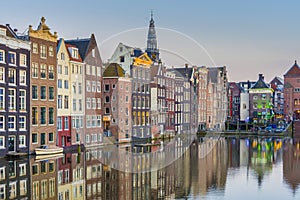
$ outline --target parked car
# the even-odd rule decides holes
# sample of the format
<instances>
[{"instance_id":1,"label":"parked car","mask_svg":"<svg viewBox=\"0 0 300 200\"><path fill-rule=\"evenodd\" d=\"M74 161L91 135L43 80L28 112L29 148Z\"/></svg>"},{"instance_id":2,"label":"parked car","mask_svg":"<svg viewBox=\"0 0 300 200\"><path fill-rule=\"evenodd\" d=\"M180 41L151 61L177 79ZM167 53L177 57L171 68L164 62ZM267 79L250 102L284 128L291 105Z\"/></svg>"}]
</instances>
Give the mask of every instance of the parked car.
<instances>
[{"instance_id":1,"label":"parked car","mask_svg":"<svg viewBox=\"0 0 300 200\"><path fill-rule=\"evenodd\" d=\"M272 126L268 126L263 130L266 132L271 133L273 130Z\"/></svg>"},{"instance_id":2,"label":"parked car","mask_svg":"<svg viewBox=\"0 0 300 200\"><path fill-rule=\"evenodd\" d=\"M277 133L282 133L284 129L279 127L277 127L274 132Z\"/></svg>"}]
</instances>

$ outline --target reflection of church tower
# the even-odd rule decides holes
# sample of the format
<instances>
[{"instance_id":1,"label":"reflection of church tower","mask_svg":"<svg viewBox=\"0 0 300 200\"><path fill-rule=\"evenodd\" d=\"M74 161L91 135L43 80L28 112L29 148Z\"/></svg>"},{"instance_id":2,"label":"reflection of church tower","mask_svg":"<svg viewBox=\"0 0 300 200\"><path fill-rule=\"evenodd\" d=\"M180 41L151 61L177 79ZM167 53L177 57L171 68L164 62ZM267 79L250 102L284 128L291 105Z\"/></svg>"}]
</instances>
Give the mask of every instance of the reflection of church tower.
<instances>
[{"instance_id":1,"label":"reflection of church tower","mask_svg":"<svg viewBox=\"0 0 300 200\"><path fill-rule=\"evenodd\" d=\"M157 47L157 43L155 27L153 18L153 14L151 11L151 18L149 27L148 32L147 44L147 48L146 51L149 57L154 61L158 61L159 59L159 51Z\"/></svg>"}]
</instances>

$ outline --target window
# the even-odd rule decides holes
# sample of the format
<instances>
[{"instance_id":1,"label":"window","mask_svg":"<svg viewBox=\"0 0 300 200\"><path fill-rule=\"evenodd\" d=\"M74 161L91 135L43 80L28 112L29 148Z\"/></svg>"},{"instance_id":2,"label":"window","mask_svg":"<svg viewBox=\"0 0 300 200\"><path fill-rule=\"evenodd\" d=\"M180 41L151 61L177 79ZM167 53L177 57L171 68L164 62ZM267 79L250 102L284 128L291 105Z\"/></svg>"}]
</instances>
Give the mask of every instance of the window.
<instances>
[{"instance_id":1,"label":"window","mask_svg":"<svg viewBox=\"0 0 300 200\"><path fill-rule=\"evenodd\" d=\"M20 80L19 78L20 84L21 85L26 85L26 71L24 70L20 70L19 72L19 76Z\"/></svg>"},{"instance_id":2,"label":"window","mask_svg":"<svg viewBox=\"0 0 300 200\"><path fill-rule=\"evenodd\" d=\"M4 88L0 88L0 110L6 109L5 108L5 94L4 93L5 89Z\"/></svg>"},{"instance_id":3,"label":"window","mask_svg":"<svg viewBox=\"0 0 300 200\"><path fill-rule=\"evenodd\" d=\"M120 56L120 61L121 63L125 62L125 57L124 56Z\"/></svg>"},{"instance_id":4,"label":"window","mask_svg":"<svg viewBox=\"0 0 300 200\"><path fill-rule=\"evenodd\" d=\"M40 48L40 54L41 58L46 58L47 56L47 49L45 45L41 45Z\"/></svg>"},{"instance_id":5,"label":"window","mask_svg":"<svg viewBox=\"0 0 300 200\"><path fill-rule=\"evenodd\" d=\"M91 99L89 98L88 97L86 103L87 109L90 109L91 107Z\"/></svg>"},{"instance_id":6,"label":"window","mask_svg":"<svg viewBox=\"0 0 300 200\"><path fill-rule=\"evenodd\" d=\"M58 109L62 109L62 95L58 95L58 106L57 104L58 108Z\"/></svg>"},{"instance_id":7,"label":"window","mask_svg":"<svg viewBox=\"0 0 300 200\"><path fill-rule=\"evenodd\" d=\"M27 180L26 179L24 180L20 180L20 196L24 196L27 195Z\"/></svg>"},{"instance_id":8,"label":"window","mask_svg":"<svg viewBox=\"0 0 300 200\"><path fill-rule=\"evenodd\" d=\"M17 195L17 182L10 182L9 185L9 197L10 199L14 199Z\"/></svg>"},{"instance_id":9,"label":"window","mask_svg":"<svg viewBox=\"0 0 300 200\"><path fill-rule=\"evenodd\" d=\"M46 98L46 86L41 86L41 90L40 94L41 94L40 98L43 100L47 99Z\"/></svg>"},{"instance_id":10,"label":"window","mask_svg":"<svg viewBox=\"0 0 300 200\"><path fill-rule=\"evenodd\" d=\"M79 103L78 110L81 111L82 111L82 101L83 100L79 99Z\"/></svg>"},{"instance_id":11,"label":"window","mask_svg":"<svg viewBox=\"0 0 300 200\"><path fill-rule=\"evenodd\" d=\"M34 100L38 99L38 90L36 85L33 85L32 88L32 99L36 99Z\"/></svg>"},{"instance_id":12,"label":"window","mask_svg":"<svg viewBox=\"0 0 300 200\"><path fill-rule=\"evenodd\" d=\"M261 96L262 100L266 100L266 94L262 94Z\"/></svg>"},{"instance_id":13,"label":"window","mask_svg":"<svg viewBox=\"0 0 300 200\"><path fill-rule=\"evenodd\" d=\"M64 129L67 130L69 129L69 118L68 117L64 117L64 127L65 125Z\"/></svg>"},{"instance_id":14,"label":"window","mask_svg":"<svg viewBox=\"0 0 300 200\"><path fill-rule=\"evenodd\" d=\"M101 98L97 98L97 108L100 109L101 109Z\"/></svg>"},{"instance_id":15,"label":"window","mask_svg":"<svg viewBox=\"0 0 300 200\"><path fill-rule=\"evenodd\" d=\"M49 100L54 100L54 87L50 86L49 89Z\"/></svg>"},{"instance_id":16,"label":"window","mask_svg":"<svg viewBox=\"0 0 300 200\"><path fill-rule=\"evenodd\" d=\"M65 95L64 98L64 109L68 109L69 107L69 99L67 95Z\"/></svg>"},{"instance_id":17,"label":"window","mask_svg":"<svg viewBox=\"0 0 300 200\"><path fill-rule=\"evenodd\" d=\"M69 88L68 80L64 80L64 88L67 89Z\"/></svg>"},{"instance_id":18,"label":"window","mask_svg":"<svg viewBox=\"0 0 300 200\"><path fill-rule=\"evenodd\" d=\"M5 136L0 136L0 148L5 148ZM2 171L0 168L0 179L2 179L4 175L4 179L5 178L5 174L3 173L2 175Z\"/></svg>"},{"instance_id":19,"label":"window","mask_svg":"<svg viewBox=\"0 0 300 200\"><path fill-rule=\"evenodd\" d=\"M53 107L49 107L49 125L53 125L54 123L54 108Z\"/></svg>"},{"instance_id":20,"label":"window","mask_svg":"<svg viewBox=\"0 0 300 200\"><path fill-rule=\"evenodd\" d=\"M40 121L41 119L41 124L44 125L46 124L46 107L41 107L40 112L41 118Z\"/></svg>"},{"instance_id":21,"label":"window","mask_svg":"<svg viewBox=\"0 0 300 200\"><path fill-rule=\"evenodd\" d=\"M78 83L78 93L81 94L82 94L82 84L80 83Z\"/></svg>"},{"instance_id":22,"label":"window","mask_svg":"<svg viewBox=\"0 0 300 200\"><path fill-rule=\"evenodd\" d=\"M73 111L76 111L76 99L73 99Z\"/></svg>"},{"instance_id":23,"label":"window","mask_svg":"<svg viewBox=\"0 0 300 200\"><path fill-rule=\"evenodd\" d=\"M32 143L35 144L38 142L38 138L37 133L32 133Z\"/></svg>"},{"instance_id":24,"label":"window","mask_svg":"<svg viewBox=\"0 0 300 200\"><path fill-rule=\"evenodd\" d=\"M112 89L116 89L116 85L114 83L112 86Z\"/></svg>"},{"instance_id":25,"label":"window","mask_svg":"<svg viewBox=\"0 0 300 200\"><path fill-rule=\"evenodd\" d=\"M95 57L95 49L92 49L92 57Z\"/></svg>"},{"instance_id":26,"label":"window","mask_svg":"<svg viewBox=\"0 0 300 200\"><path fill-rule=\"evenodd\" d=\"M37 78L38 76L38 64L36 63L32 63L32 76L33 78Z\"/></svg>"},{"instance_id":27,"label":"window","mask_svg":"<svg viewBox=\"0 0 300 200\"><path fill-rule=\"evenodd\" d=\"M62 130L62 117L57 117L57 126L58 130Z\"/></svg>"},{"instance_id":28,"label":"window","mask_svg":"<svg viewBox=\"0 0 300 200\"><path fill-rule=\"evenodd\" d=\"M8 100L8 106L9 110L16 110L16 104L15 93L15 89L9 89Z\"/></svg>"},{"instance_id":29,"label":"window","mask_svg":"<svg viewBox=\"0 0 300 200\"><path fill-rule=\"evenodd\" d=\"M105 113L105 114L109 114L110 113L110 109L107 107L106 106Z\"/></svg>"},{"instance_id":30,"label":"window","mask_svg":"<svg viewBox=\"0 0 300 200\"><path fill-rule=\"evenodd\" d=\"M110 102L110 98L111 97L107 96L105 98L105 103L109 103Z\"/></svg>"},{"instance_id":31,"label":"window","mask_svg":"<svg viewBox=\"0 0 300 200\"><path fill-rule=\"evenodd\" d=\"M19 130L26 130L26 117L24 116L19 116Z\"/></svg>"},{"instance_id":32,"label":"window","mask_svg":"<svg viewBox=\"0 0 300 200\"><path fill-rule=\"evenodd\" d=\"M48 71L49 79L52 80L54 79L54 68L51 64L51 66L49 66Z\"/></svg>"},{"instance_id":33,"label":"window","mask_svg":"<svg viewBox=\"0 0 300 200\"><path fill-rule=\"evenodd\" d=\"M38 114L37 107L32 107L32 123L33 125L37 125L38 123Z\"/></svg>"},{"instance_id":34,"label":"window","mask_svg":"<svg viewBox=\"0 0 300 200\"><path fill-rule=\"evenodd\" d=\"M8 130L16 130L15 116L9 116L8 119Z\"/></svg>"},{"instance_id":35,"label":"window","mask_svg":"<svg viewBox=\"0 0 300 200\"><path fill-rule=\"evenodd\" d=\"M49 46L49 56L53 57L54 55L54 51L53 46Z\"/></svg>"},{"instance_id":36,"label":"window","mask_svg":"<svg viewBox=\"0 0 300 200\"><path fill-rule=\"evenodd\" d=\"M94 81L92 81L92 92L95 92L96 90L96 82Z\"/></svg>"},{"instance_id":37,"label":"window","mask_svg":"<svg viewBox=\"0 0 300 200\"><path fill-rule=\"evenodd\" d=\"M19 147L26 147L26 136L24 135L20 135L19 138ZM25 173L26 175L26 170Z\"/></svg>"},{"instance_id":38,"label":"window","mask_svg":"<svg viewBox=\"0 0 300 200\"><path fill-rule=\"evenodd\" d=\"M2 114L0 117L0 130L4 130L5 128L5 118Z\"/></svg>"},{"instance_id":39,"label":"window","mask_svg":"<svg viewBox=\"0 0 300 200\"><path fill-rule=\"evenodd\" d=\"M72 57L74 58L78 58L78 49L74 49L73 47L72 52Z\"/></svg>"},{"instance_id":40,"label":"window","mask_svg":"<svg viewBox=\"0 0 300 200\"><path fill-rule=\"evenodd\" d=\"M109 84L105 84L105 92L109 92L110 86L109 88Z\"/></svg>"},{"instance_id":41,"label":"window","mask_svg":"<svg viewBox=\"0 0 300 200\"><path fill-rule=\"evenodd\" d=\"M68 75L68 66L66 66L65 65L64 70L65 75Z\"/></svg>"},{"instance_id":42,"label":"window","mask_svg":"<svg viewBox=\"0 0 300 200\"><path fill-rule=\"evenodd\" d=\"M26 94L25 90L19 90L19 110L22 111L26 111Z\"/></svg>"},{"instance_id":43,"label":"window","mask_svg":"<svg viewBox=\"0 0 300 200\"><path fill-rule=\"evenodd\" d=\"M0 82L5 82L5 68L4 67L0 67Z\"/></svg>"},{"instance_id":44,"label":"window","mask_svg":"<svg viewBox=\"0 0 300 200\"><path fill-rule=\"evenodd\" d=\"M99 81L97 81L97 92L101 92L101 82Z\"/></svg>"},{"instance_id":45,"label":"window","mask_svg":"<svg viewBox=\"0 0 300 200\"><path fill-rule=\"evenodd\" d=\"M58 88L62 88L62 80L60 79L58 79Z\"/></svg>"},{"instance_id":46,"label":"window","mask_svg":"<svg viewBox=\"0 0 300 200\"><path fill-rule=\"evenodd\" d=\"M0 61L1 63L5 63L5 51L4 50L0 50Z\"/></svg>"},{"instance_id":47,"label":"window","mask_svg":"<svg viewBox=\"0 0 300 200\"><path fill-rule=\"evenodd\" d=\"M9 83L14 84L16 84L15 76L16 74L16 70L11 68L9 68L8 75Z\"/></svg>"},{"instance_id":48,"label":"window","mask_svg":"<svg viewBox=\"0 0 300 200\"><path fill-rule=\"evenodd\" d=\"M57 73L60 74L62 74L62 65L58 65L57 69Z\"/></svg>"},{"instance_id":49,"label":"window","mask_svg":"<svg viewBox=\"0 0 300 200\"><path fill-rule=\"evenodd\" d=\"M33 53L37 54L38 52L38 44L37 43L33 43L32 45Z\"/></svg>"},{"instance_id":50,"label":"window","mask_svg":"<svg viewBox=\"0 0 300 200\"><path fill-rule=\"evenodd\" d=\"M51 132L47 135L49 136L48 139L49 137L49 142L54 142L54 136L53 132ZM49 166L50 168L50 163Z\"/></svg>"},{"instance_id":51,"label":"window","mask_svg":"<svg viewBox=\"0 0 300 200\"><path fill-rule=\"evenodd\" d=\"M86 87L88 92L90 92L91 88L90 81L87 81L86 85L87 83Z\"/></svg>"},{"instance_id":52,"label":"window","mask_svg":"<svg viewBox=\"0 0 300 200\"><path fill-rule=\"evenodd\" d=\"M20 66L27 66L27 58L26 54L22 54L18 55L20 56Z\"/></svg>"},{"instance_id":53,"label":"window","mask_svg":"<svg viewBox=\"0 0 300 200\"><path fill-rule=\"evenodd\" d=\"M92 109L96 109L96 98L92 98Z\"/></svg>"},{"instance_id":54,"label":"window","mask_svg":"<svg viewBox=\"0 0 300 200\"><path fill-rule=\"evenodd\" d=\"M98 115L97 118L97 127L101 127L101 115Z\"/></svg>"},{"instance_id":55,"label":"window","mask_svg":"<svg viewBox=\"0 0 300 200\"><path fill-rule=\"evenodd\" d=\"M61 60L65 60L65 55L62 51L61 56Z\"/></svg>"},{"instance_id":56,"label":"window","mask_svg":"<svg viewBox=\"0 0 300 200\"><path fill-rule=\"evenodd\" d=\"M14 52L9 52L8 55L8 63L14 65L16 65L16 53Z\"/></svg>"},{"instance_id":57,"label":"window","mask_svg":"<svg viewBox=\"0 0 300 200\"><path fill-rule=\"evenodd\" d=\"M46 65L45 64L41 64L41 71L40 69L41 74L41 78L44 78L45 80L46 76Z\"/></svg>"}]
</instances>

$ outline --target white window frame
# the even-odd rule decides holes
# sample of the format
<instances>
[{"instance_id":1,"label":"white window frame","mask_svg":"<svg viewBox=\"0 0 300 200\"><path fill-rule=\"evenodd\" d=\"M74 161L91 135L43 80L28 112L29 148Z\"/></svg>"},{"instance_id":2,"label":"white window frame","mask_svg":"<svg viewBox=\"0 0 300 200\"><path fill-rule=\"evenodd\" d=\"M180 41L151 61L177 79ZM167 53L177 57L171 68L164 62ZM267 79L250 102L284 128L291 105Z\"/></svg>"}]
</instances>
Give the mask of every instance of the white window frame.
<instances>
[{"instance_id":1,"label":"white window frame","mask_svg":"<svg viewBox=\"0 0 300 200\"><path fill-rule=\"evenodd\" d=\"M2 90L2 95L0 92L0 110L5 110L5 88L1 87L0 88L1 92Z\"/></svg>"},{"instance_id":2,"label":"white window frame","mask_svg":"<svg viewBox=\"0 0 300 200\"><path fill-rule=\"evenodd\" d=\"M26 135L19 135L19 147L21 148L22 147L26 147ZM26 172L25 170L25 174L26 176ZM20 164L19 166L21 166Z\"/></svg>"},{"instance_id":3,"label":"white window frame","mask_svg":"<svg viewBox=\"0 0 300 200\"><path fill-rule=\"evenodd\" d=\"M0 52L2 55L3 56L0 56L0 58L1 58L0 63L5 63L5 51L1 49Z\"/></svg>"},{"instance_id":4,"label":"white window frame","mask_svg":"<svg viewBox=\"0 0 300 200\"><path fill-rule=\"evenodd\" d=\"M16 116L8 116L8 130L11 131L15 131L16 129ZM10 127L10 123L11 124L13 125L11 129ZM13 119L13 121L10 121L10 119Z\"/></svg>"},{"instance_id":5,"label":"white window frame","mask_svg":"<svg viewBox=\"0 0 300 200\"><path fill-rule=\"evenodd\" d=\"M0 67L0 82L3 83L5 82L5 68L4 67Z\"/></svg>"},{"instance_id":6,"label":"white window frame","mask_svg":"<svg viewBox=\"0 0 300 200\"><path fill-rule=\"evenodd\" d=\"M22 131L26 130L26 123L27 119L26 121L26 116L19 116L19 122L20 126L19 130ZM24 124L24 127L21 128L21 124ZM23 120L25 121L21 122L21 118L25 119Z\"/></svg>"},{"instance_id":7,"label":"white window frame","mask_svg":"<svg viewBox=\"0 0 300 200\"><path fill-rule=\"evenodd\" d=\"M20 60L20 64L19 62L20 66L22 66L26 67L27 65L27 55L25 54L20 53L19 56Z\"/></svg>"},{"instance_id":8,"label":"white window frame","mask_svg":"<svg viewBox=\"0 0 300 200\"><path fill-rule=\"evenodd\" d=\"M5 149L5 136L0 136L0 140L2 140L2 145L0 142L0 149ZM1 178L1 177L0 176L0 178Z\"/></svg>"}]
</instances>

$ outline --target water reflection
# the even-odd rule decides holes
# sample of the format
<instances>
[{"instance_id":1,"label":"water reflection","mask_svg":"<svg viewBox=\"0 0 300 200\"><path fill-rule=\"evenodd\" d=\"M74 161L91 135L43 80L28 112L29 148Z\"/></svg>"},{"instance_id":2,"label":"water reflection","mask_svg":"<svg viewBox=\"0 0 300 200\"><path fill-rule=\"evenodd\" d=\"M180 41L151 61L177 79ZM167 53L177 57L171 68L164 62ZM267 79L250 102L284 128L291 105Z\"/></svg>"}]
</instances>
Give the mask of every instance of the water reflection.
<instances>
[{"instance_id":1,"label":"water reflection","mask_svg":"<svg viewBox=\"0 0 300 200\"><path fill-rule=\"evenodd\" d=\"M299 199L300 171L300 142L292 139L260 138L247 138L243 139L235 138L206 139L202 138L192 144L182 157L163 169L138 173L127 173L115 170L112 166L104 165L99 161L103 153L103 148L90 149L80 153L69 153L46 159L33 157L16 160L0 159L0 199L57 199L61 200L98 199L176 199L203 198L214 199L219 198L238 199L236 198L252 199L256 197L273 197L287 199ZM142 161L133 159L122 164L129 166L137 166L141 169L151 167L146 159ZM179 147L175 150L181 153L186 150ZM243 183L247 189L242 193L238 190L243 188ZM144 148L143 152L152 151L152 148ZM268 191L269 184L274 188L272 192Z\"/></svg>"}]
</instances>

